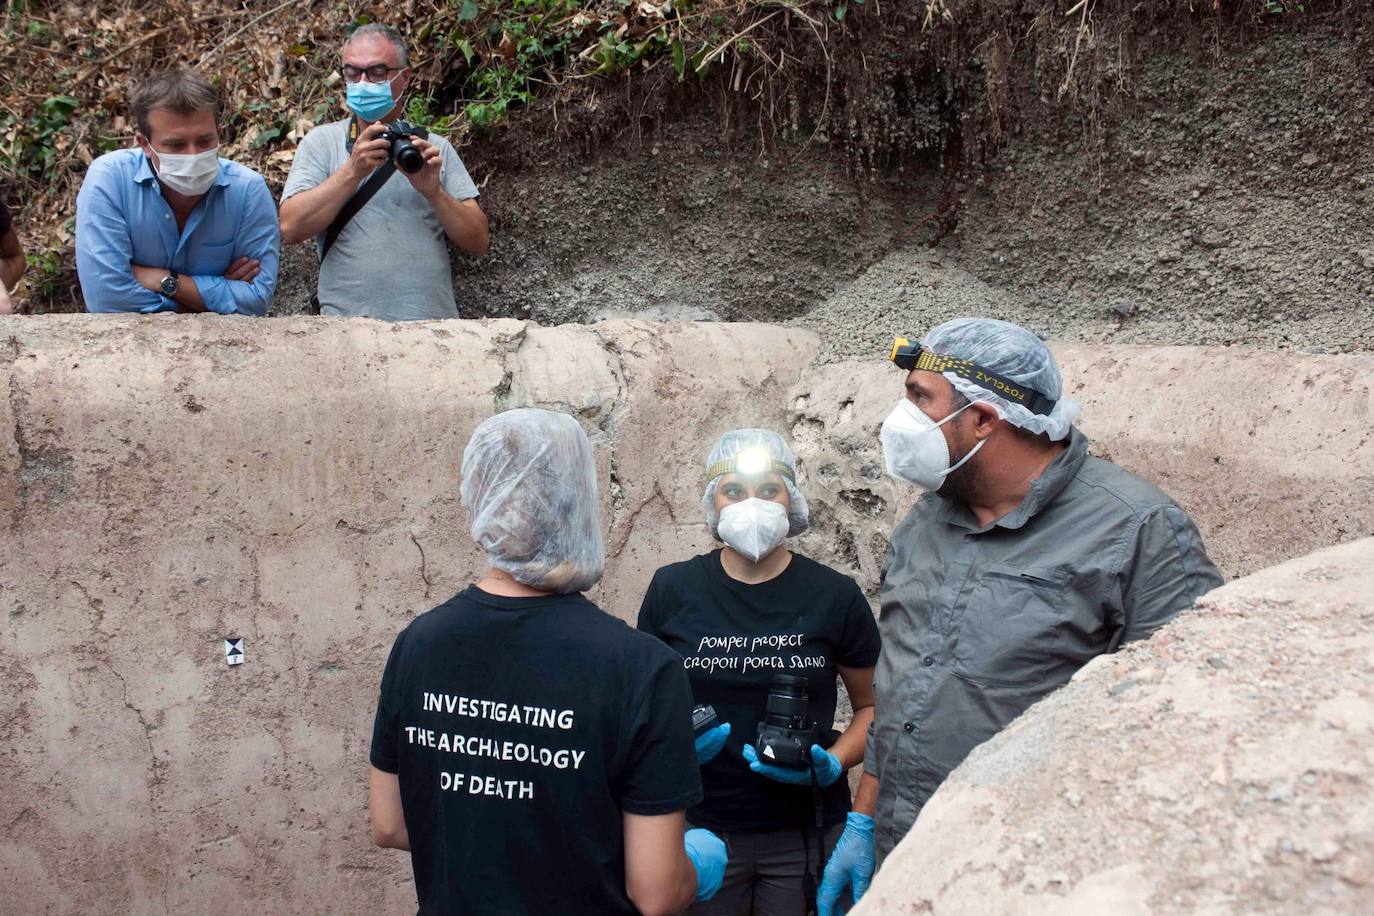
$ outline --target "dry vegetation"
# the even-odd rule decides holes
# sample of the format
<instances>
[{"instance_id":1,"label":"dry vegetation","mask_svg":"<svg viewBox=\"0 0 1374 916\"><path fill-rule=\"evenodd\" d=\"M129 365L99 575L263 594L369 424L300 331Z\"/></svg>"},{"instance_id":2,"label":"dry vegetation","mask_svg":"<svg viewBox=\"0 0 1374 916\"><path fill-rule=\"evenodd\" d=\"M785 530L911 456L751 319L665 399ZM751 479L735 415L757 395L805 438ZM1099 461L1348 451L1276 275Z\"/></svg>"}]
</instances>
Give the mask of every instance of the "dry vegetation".
<instances>
[{"instance_id":1,"label":"dry vegetation","mask_svg":"<svg viewBox=\"0 0 1374 916\"><path fill-rule=\"evenodd\" d=\"M133 141L123 99L131 83L149 70L177 63L199 68L219 82L225 102L222 153L259 169L275 187L285 177L297 140L315 124L343 115L336 51L349 28L370 20L393 24L409 37L416 74L409 115L463 143L482 143L490 168L520 168L534 153L583 152L687 105L718 104L724 125L746 129L759 145L810 138L845 155L857 174L933 154L954 180L988 156L1007 135L1035 121L1092 141L1111 107L1127 98L1137 56L1156 46L1185 46L1202 59L1225 42L1275 21L1322 12L1363 24L1365 4L1284 0L751 0L411 0L396 2L321 0L88 0L77 2L18 1L0 12L0 167L32 264L26 292L30 309L77 308L71 253L75 192L92 158Z\"/></svg>"}]
</instances>

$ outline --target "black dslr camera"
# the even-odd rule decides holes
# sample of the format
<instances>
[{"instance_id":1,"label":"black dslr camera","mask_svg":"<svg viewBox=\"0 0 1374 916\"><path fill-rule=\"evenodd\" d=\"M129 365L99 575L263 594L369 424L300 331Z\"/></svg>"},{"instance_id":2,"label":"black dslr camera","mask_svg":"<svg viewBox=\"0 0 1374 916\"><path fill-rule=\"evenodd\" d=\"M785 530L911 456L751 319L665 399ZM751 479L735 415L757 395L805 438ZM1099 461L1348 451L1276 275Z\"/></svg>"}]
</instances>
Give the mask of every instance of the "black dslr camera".
<instances>
[{"instance_id":1,"label":"black dslr camera","mask_svg":"<svg viewBox=\"0 0 1374 916\"><path fill-rule=\"evenodd\" d=\"M411 174L419 172L424 166L423 154L411 141L411 137L427 138L427 131L405 120L397 120L387 125L387 131L381 136L390 143L389 157L399 169Z\"/></svg>"},{"instance_id":2,"label":"black dslr camera","mask_svg":"<svg viewBox=\"0 0 1374 916\"><path fill-rule=\"evenodd\" d=\"M692 718L694 738L699 738L708 730L716 726L718 722L718 717L713 707L709 705L696 705L692 711Z\"/></svg>"},{"instance_id":3,"label":"black dslr camera","mask_svg":"<svg viewBox=\"0 0 1374 916\"><path fill-rule=\"evenodd\" d=\"M774 675L767 695L765 720L758 724L756 751L760 762L785 768L808 769L811 763L810 747L818 741L818 728L808 717L808 699L807 682L805 678L787 675Z\"/></svg>"}]
</instances>

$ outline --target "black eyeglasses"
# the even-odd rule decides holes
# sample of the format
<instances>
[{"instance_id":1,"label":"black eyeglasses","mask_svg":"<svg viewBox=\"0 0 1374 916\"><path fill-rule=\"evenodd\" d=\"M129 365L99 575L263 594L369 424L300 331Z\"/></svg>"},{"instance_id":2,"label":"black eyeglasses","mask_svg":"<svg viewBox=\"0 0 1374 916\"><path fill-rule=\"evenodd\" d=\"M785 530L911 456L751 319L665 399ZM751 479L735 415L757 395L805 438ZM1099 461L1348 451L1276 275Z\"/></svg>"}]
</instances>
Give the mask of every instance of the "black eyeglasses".
<instances>
[{"instance_id":1,"label":"black eyeglasses","mask_svg":"<svg viewBox=\"0 0 1374 916\"><path fill-rule=\"evenodd\" d=\"M347 83L358 83L365 73L369 82L377 83L388 79L390 74L394 72L399 72L405 69L404 67L389 67L384 64L377 64L366 68L360 68L350 65L344 65L339 68L339 72Z\"/></svg>"}]
</instances>

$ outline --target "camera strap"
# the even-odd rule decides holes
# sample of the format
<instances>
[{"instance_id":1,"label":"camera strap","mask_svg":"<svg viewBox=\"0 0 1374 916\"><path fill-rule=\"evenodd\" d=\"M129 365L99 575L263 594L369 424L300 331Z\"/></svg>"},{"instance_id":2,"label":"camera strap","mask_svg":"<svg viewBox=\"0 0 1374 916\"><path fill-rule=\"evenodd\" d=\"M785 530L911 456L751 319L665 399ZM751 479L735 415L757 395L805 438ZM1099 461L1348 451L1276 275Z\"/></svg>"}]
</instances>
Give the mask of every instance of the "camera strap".
<instances>
[{"instance_id":1,"label":"camera strap","mask_svg":"<svg viewBox=\"0 0 1374 916\"><path fill-rule=\"evenodd\" d=\"M382 165L378 166L365 182L361 185L344 205L326 230L325 237L319 256L320 266L344 227L380 189L397 169L393 161L388 158ZM311 314L320 315L320 303L316 292L310 299Z\"/></svg>"},{"instance_id":2,"label":"camera strap","mask_svg":"<svg viewBox=\"0 0 1374 916\"><path fill-rule=\"evenodd\" d=\"M320 254L321 265L344 227L375 195L397 170L395 163L389 157L384 163L377 167L369 177L355 192L344 205L326 230L325 237Z\"/></svg>"}]
</instances>

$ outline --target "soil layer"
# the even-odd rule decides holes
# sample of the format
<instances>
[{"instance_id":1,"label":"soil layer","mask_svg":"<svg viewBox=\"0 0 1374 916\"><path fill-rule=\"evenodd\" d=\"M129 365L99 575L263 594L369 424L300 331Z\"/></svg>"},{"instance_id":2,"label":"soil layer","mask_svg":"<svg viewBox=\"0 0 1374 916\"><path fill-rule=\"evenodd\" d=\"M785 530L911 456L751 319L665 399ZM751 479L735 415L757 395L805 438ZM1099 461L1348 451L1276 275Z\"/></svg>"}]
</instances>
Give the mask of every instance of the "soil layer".
<instances>
[{"instance_id":1,"label":"soil layer","mask_svg":"<svg viewBox=\"0 0 1374 916\"><path fill-rule=\"evenodd\" d=\"M1110 124L1101 125L1101 156L1085 154L1082 124L1014 136L979 177L965 186L948 179L930 157L878 179L853 179L842 160L817 143L761 151L756 137L725 131L709 109L622 139L579 164L532 162L519 172L491 174L483 191L495 232L491 256L457 265L460 308L466 316L525 317L549 324L617 317L790 321L821 333L827 358L867 356L882 351L893 332L916 333L951 316L976 313L1008 318L1057 339L1145 343L1197 343L1349 353L1374 349L1374 228L1366 217L1374 203L1374 110L1358 44L1334 21L1275 32L1240 50L1160 53L1145 59ZM276 312L299 312L313 283L313 252L300 245L289 253ZM932 249L933 215L952 195L961 203L949 232Z\"/></svg>"}]
</instances>

